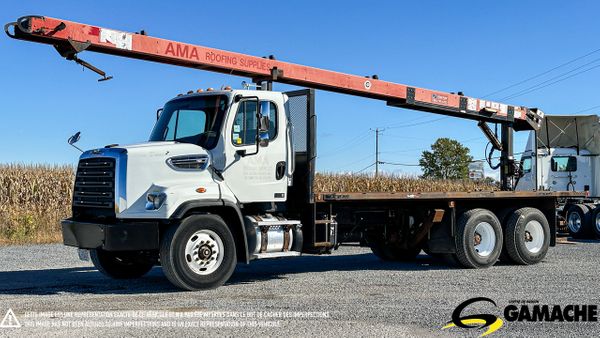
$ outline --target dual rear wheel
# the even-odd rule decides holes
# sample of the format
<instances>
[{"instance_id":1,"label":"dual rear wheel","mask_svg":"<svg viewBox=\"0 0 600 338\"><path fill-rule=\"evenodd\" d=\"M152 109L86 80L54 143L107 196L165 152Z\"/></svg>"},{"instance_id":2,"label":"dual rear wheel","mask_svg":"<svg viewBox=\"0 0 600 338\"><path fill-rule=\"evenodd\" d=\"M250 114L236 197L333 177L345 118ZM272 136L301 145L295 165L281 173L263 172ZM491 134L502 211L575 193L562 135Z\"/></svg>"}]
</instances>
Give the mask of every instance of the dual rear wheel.
<instances>
[{"instance_id":1,"label":"dual rear wheel","mask_svg":"<svg viewBox=\"0 0 600 338\"><path fill-rule=\"evenodd\" d=\"M493 212L483 209L474 209L466 212L459 218L456 239L456 260L462 265L469 268L483 268L491 266L502 256L504 261L525 265L535 264L544 259L547 254L551 237L549 224L544 214L538 209L526 207L515 210L505 210L499 213L500 219Z\"/></svg>"},{"instance_id":2,"label":"dual rear wheel","mask_svg":"<svg viewBox=\"0 0 600 338\"><path fill-rule=\"evenodd\" d=\"M527 208L504 210L497 215L488 210L479 208L466 211L458 219L454 238L455 254L441 254L445 260L469 268L484 268L494 265L503 253L504 260L523 265L534 264L544 259L549 247L551 234L548 222L544 214L540 210L533 208ZM402 261L413 259L420 252L420 247L412 250L396 248L390 244L381 243L371 246L372 251L383 260Z\"/></svg>"},{"instance_id":3,"label":"dual rear wheel","mask_svg":"<svg viewBox=\"0 0 600 338\"><path fill-rule=\"evenodd\" d=\"M567 227L571 236L574 238L588 238L593 237L600 238L600 208L593 204L572 204L567 206L566 213L566 217Z\"/></svg>"}]
</instances>

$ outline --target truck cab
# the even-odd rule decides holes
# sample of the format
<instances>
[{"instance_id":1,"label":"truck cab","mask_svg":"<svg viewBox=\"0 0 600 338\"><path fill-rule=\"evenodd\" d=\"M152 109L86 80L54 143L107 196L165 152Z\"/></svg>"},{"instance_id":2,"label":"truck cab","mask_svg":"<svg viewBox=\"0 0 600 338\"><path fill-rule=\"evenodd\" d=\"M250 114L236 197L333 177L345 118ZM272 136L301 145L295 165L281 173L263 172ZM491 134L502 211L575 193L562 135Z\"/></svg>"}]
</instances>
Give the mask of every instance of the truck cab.
<instances>
[{"instance_id":1,"label":"truck cab","mask_svg":"<svg viewBox=\"0 0 600 338\"><path fill-rule=\"evenodd\" d=\"M287 93L258 90L212 90L192 92L172 98L157 113L157 121L147 142L129 145L114 145L86 151L80 156L73 196L73 217L62 222L64 244L88 250L95 265L102 272L116 278L129 278L144 274L159 261L170 281L185 289L200 289L218 286L228 279L237 261L248 262L252 259L299 255L304 246L302 228L304 223L311 223L311 219L304 210L310 210L315 153L312 137L315 126L314 117L313 90L306 90ZM319 247L328 250L336 243ZM291 128L294 118L296 128Z\"/></svg>"},{"instance_id":2,"label":"truck cab","mask_svg":"<svg viewBox=\"0 0 600 338\"><path fill-rule=\"evenodd\" d=\"M547 115L539 131L530 133L525 149L521 158L521 164L523 175L518 182L515 190L586 191L595 196L600 196L600 189L597 172L600 167L600 141L597 135L600 126L598 117L594 115L588 116L569 116Z\"/></svg>"},{"instance_id":3,"label":"truck cab","mask_svg":"<svg viewBox=\"0 0 600 338\"><path fill-rule=\"evenodd\" d=\"M585 192L585 197L564 199L559 202L557 213L562 220L564 225L560 230L576 238L600 237L600 209L598 205L600 193L600 138L597 134L600 130L600 118L595 115L583 115L571 116L547 115L539 131L530 133L526 148L521 159L521 164L523 175L519 180L516 189L522 191L541 190L559 192L564 191Z\"/></svg>"}]
</instances>

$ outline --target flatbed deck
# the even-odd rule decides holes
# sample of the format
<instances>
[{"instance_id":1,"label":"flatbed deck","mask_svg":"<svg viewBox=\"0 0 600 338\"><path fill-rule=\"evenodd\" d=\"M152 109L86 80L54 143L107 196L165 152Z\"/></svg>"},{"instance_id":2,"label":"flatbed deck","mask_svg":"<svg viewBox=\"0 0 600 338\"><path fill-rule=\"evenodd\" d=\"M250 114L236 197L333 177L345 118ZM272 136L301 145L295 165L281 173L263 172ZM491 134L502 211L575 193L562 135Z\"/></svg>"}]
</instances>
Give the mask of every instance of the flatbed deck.
<instances>
[{"instance_id":1,"label":"flatbed deck","mask_svg":"<svg viewBox=\"0 0 600 338\"><path fill-rule=\"evenodd\" d=\"M472 192L363 192L365 193L355 192L342 193L336 192L323 192L315 194L315 202L348 201L383 200L451 200L480 199L497 199L520 198L534 198L545 197L564 198L585 197L587 193L583 192L561 191L563 192L547 191L476 191Z\"/></svg>"}]
</instances>

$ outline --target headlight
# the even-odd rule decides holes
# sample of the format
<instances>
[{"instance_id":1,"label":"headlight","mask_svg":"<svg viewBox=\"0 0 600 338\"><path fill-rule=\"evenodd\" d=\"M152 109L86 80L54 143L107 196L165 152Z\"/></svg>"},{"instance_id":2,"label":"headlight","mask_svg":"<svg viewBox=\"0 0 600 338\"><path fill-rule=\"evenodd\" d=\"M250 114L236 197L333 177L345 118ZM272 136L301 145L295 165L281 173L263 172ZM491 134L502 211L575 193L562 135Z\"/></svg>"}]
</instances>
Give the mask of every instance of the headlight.
<instances>
[{"instance_id":1,"label":"headlight","mask_svg":"<svg viewBox=\"0 0 600 338\"><path fill-rule=\"evenodd\" d=\"M166 194L164 193L148 193L147 195L146 210L157 210L162 206L166 199Z\"/></svg>"},{"instance_id":2,"label":"headlight","mask_svg":"<svg viewBox=\"0 0 600 338\"><path fill-rule=\"evenodd\" d=\"M177 156L167 159L167 164L172 168L176 170L193 170L191 171L200 170L204 170L208 165L209 161L209 157L204 154L199 154L197 155L191 155Z\"/></svg>"}]
</instances>

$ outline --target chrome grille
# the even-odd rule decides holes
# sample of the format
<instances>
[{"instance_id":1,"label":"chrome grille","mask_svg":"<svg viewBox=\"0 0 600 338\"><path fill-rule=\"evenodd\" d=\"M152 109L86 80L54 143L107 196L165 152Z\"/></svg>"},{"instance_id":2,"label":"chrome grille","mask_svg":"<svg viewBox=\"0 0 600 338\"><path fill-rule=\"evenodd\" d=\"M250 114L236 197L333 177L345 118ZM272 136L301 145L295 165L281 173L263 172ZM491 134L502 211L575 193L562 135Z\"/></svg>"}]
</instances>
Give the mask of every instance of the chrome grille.
<instances>
[{"instance_id":1,"label":"chrome grille","mask_svg":"<svg viewBox=\"0 0 600 338\"><path fill-rule=\"evenodd\" d=\"M114 208L115 180L115 159L111 158L89 158L80 160L77 171L74 189L73 202L73 207L102 208Z\"/></svg>"}]
</instances>

